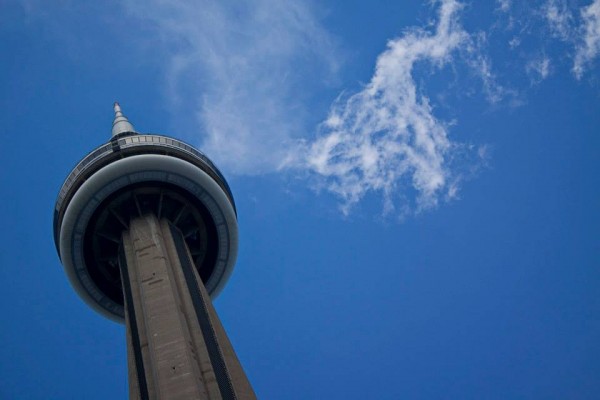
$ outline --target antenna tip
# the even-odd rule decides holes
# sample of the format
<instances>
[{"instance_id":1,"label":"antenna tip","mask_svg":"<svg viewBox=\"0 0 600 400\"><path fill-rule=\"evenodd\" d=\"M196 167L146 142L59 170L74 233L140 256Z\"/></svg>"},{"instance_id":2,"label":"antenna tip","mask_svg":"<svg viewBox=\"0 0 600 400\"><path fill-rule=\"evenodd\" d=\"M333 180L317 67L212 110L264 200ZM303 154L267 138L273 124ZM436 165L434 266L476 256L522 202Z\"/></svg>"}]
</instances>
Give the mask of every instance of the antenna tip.
<instances>
[{"instance_id":1,"label":"antenna tip","mask_svg":"<svg viewBox=\"0 0 600 400\"><path fill-rule=\"evenodd\" d=\"M135 130L133 126L123 114L118 102L115 102L114 105L115 118L113 122L112 135L113 137L118 135L122 133L135 133Z\"/></svg>"}]
</instances>

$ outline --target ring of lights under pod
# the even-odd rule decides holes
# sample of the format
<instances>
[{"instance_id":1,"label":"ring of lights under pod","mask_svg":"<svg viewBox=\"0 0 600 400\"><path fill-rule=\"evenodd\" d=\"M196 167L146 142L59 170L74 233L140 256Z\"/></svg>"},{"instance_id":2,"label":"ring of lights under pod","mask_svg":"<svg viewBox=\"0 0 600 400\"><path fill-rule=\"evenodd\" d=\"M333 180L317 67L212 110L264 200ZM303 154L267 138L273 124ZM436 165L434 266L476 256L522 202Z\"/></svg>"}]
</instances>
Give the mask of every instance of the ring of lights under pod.
<instances>
[{"instance_id":1,"label":"ring of lights under pod","mask_svg":"<svg viewBox=\"0 0 600 400\"><path fill-rule=\"evenodd\" d=\"M73 286L86 303L105 316L119 322L123 322L124 312L119 268L117 260L121 234L128 226L130 218L152 213L167 219L180 230L184 236L197 270L209 294L214 298L225 285L232 272L237 255L238 237L237 218L232 194L223 176L207 157L192 147L180 141L160 135L144 135L130 134L115 138L92 152L79 163L64 183L55 207L54 224L55 243L65 270Z\"/></svg>"}]
</instances>

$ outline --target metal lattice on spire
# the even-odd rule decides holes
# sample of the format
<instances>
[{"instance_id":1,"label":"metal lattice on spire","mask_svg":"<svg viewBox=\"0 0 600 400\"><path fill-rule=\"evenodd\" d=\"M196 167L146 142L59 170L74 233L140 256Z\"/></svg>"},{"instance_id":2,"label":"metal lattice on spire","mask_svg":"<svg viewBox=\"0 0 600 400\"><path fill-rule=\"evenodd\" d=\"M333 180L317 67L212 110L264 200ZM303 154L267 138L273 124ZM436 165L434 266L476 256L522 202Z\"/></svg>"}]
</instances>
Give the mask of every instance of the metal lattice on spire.
<instances>
[{"instance_id":1,"label":"metal lattice on spire","mask_svg":"<svg viewBox=\"0 0 600 400\"><path fill-rule=\"evenodd\" d=\"M115 118L113 122L112 131L112 137L125 133L136 133L135 129L133 126L123 114L120 106L118 102L115 102L114 105Z\"/></svg>"}]
</instances>

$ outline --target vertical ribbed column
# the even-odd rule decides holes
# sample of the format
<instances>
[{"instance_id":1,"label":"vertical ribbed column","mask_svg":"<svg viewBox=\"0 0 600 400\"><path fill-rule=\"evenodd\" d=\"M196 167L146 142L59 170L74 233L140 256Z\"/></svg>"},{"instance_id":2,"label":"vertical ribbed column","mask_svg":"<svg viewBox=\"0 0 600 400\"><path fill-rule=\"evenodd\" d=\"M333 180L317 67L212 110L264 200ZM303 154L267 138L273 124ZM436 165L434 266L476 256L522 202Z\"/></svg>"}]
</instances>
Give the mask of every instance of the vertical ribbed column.
<instances>
[{"instance_id":1,"label":"vertical ribbed column","mask_svg":"<svg viewBox=\"0 0 600 400\"><path fill-rule=\"evenodd\" d=\"M124 232L120 262L126 308L126 317L130 390L130 399L255 399L254 394L192 262L187 247L180 232L165 220L159 222L155 216L149 215L132 220L128 231Z\"/></svg>"}]
</instances>

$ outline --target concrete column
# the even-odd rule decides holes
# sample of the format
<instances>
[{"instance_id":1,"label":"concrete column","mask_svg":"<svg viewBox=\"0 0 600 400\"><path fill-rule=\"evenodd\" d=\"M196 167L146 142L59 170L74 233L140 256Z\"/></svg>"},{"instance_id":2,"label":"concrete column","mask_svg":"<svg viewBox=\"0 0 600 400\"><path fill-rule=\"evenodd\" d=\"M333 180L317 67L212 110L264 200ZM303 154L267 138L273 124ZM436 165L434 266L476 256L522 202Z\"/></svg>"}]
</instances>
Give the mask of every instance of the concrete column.
<instances>
[{"instance_id":1,"label":"concrete column","mask_svg":"<svg viewBox=\"0 0 600 400\"><path fill-rule=\"evenodd\" d=\"M132 220L128 231L123 233L120 263L126 310L130 399L209 400L224 399L255 399L254 393L213 307L211 300L196 270L183 237L178 229L165 220L160 221L152 214Z\"/></svg>"}]
</instances>

